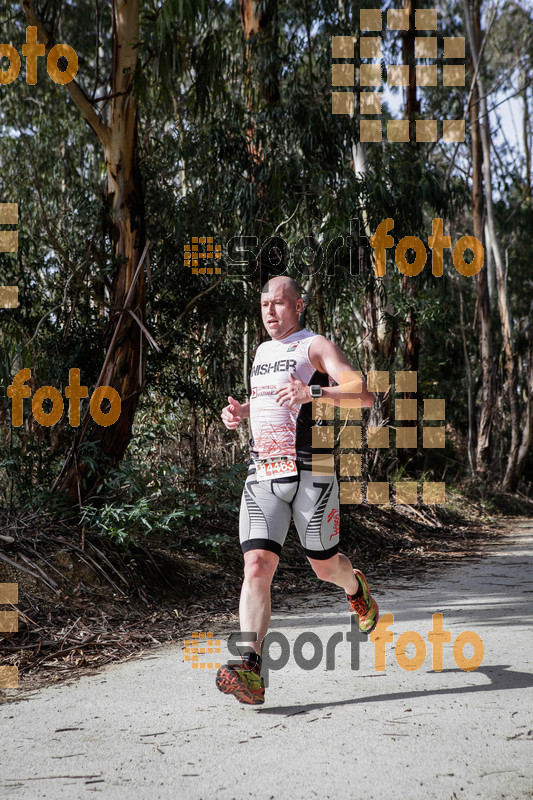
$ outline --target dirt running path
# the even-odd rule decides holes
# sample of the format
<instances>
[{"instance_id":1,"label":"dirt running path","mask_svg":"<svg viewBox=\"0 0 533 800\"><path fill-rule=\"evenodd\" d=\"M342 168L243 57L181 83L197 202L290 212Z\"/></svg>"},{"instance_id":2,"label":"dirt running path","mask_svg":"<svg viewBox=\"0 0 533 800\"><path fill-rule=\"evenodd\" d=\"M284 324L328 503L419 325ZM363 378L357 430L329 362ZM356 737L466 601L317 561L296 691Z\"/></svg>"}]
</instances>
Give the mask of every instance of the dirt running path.
<instances>
[{"instance_id":1,"label":"dirt running path","mask_svg":"<svg viewBox=\"0 0 533 800\"><path fill-rule=\"evenodd\" d=\"M175 800L179 798L209 800L294 800L352 798L367 800L519 800L533 797L533 638L531 622L533 591L533 523L516 521L509 536L481 559L447 570L441 579L379 586L375 592L382 614L394 613L394 643L386 645L386 671L374 669L374 645L366 642L360 646L360 669L351 669L351 646L344 636L349 630L349 616L340 592L313 605L311 598L273 617L271 629L287 636L292 652L285 668L271 672L264 707L245 706L215 690L213 669L195 670L184 659L184 646L171 645L140 659L110 667L96 676L22 695L27 699L0 707L2 738L0 794L12 800L41 798L78 800L99 792L105 800ZM316 631L324 645L336 633L343 637L336 649L335 670L326 670L325 656L312 672L297 667L291 646L302 631ZM464 630L475 631L484 641L484 659L477 671L465 672L455 665L452 642ZM407 629L420 633L427 646L426 660L417 671L404 671L395 660L395 641ZM443 613L444 628L451 631L452 643L444 645L443 671L432 671L432 647L426 638L435 612ZM224 637L229 631L214 631L223 640L222 661L228 658ZM306 645L302 655L311 657L312 645ZM280 651L272 646L272 659Z\"/></svg>"}]
</instances>

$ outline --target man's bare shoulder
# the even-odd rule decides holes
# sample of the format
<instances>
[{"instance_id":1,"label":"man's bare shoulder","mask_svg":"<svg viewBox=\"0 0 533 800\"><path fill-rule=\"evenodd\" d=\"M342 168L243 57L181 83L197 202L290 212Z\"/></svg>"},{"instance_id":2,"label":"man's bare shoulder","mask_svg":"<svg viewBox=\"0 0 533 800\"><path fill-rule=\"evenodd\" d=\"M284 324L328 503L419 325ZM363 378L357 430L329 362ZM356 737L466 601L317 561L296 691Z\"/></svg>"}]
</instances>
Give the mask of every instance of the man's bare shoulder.
<instances>
[{"instance_id":1,"label":"man's bare shoulder","mask_svg":"<svg viewBox=\"0 0 533 800\"><path fill-rule=\"evenodd\" d=\"M338 346L333 341L329 339L325 336L320 334L316 334L313 339L310 346L310 351L317 352L326 352L329 350L339 350Z\"/></svg>"},{"instance_id":2,"label":"man's bare shoulder","mask_svg":"<svg viewBox=\"0 0 533 800\"><path fill-rule=\"evenodd\" d=\"M314 336L309 348L309 358L316 369L327 374L327 370L326 370L321 357L328 352L332 347L335 348L336 346L333 342L326 337L320 334Z\"/></svg>"}]
</instances>

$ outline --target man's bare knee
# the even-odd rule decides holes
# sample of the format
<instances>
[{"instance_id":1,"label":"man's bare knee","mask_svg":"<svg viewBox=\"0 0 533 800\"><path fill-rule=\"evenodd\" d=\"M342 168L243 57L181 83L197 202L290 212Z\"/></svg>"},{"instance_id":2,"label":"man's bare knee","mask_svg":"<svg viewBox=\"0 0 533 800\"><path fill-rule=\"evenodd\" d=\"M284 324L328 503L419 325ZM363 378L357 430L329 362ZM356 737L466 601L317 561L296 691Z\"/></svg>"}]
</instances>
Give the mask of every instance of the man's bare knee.
<instances>
[{"instance_id":1,"label":"man's bare knee","mask_svg":"<svg viewBox=\"0 0 533 800\"><path fill-rule=\"evenodd\" d=\"M279 558L276 554L269 551L259 550L252 550L244 554L245 563L244 568L245 579L255 581L261 581L270 582L278 565Z\"/></svg>"}]
</instances>

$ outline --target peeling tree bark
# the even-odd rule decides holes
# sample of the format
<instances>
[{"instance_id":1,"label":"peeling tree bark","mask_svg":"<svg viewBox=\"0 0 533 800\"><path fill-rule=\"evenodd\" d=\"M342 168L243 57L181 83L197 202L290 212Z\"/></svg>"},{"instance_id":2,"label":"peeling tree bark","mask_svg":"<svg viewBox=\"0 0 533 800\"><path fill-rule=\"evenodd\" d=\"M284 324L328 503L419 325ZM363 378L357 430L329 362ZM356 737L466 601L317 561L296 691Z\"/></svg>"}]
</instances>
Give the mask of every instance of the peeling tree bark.
<instances>
[{"instance_id":1,"label":"peeling tree bark","mask_svg":"<svg viewBox=\"0 0 533 800\"><path fill-rule=\"evenodd\" d=\"M483 121L481 125L481 141L483 152L483 167L485 194L487 211L487 224L496 272L498 300L505 359L506 378L510 416L511 439L503 485L503 489L514 490L517 486L521 476L518 470L518 459L520 447L520 413L518 393L518 375L511 316L506 283L506 273L496 229L492 193L491 156L490 123L488 113L485 89L481 71L478 67L479 55L479 46L466 0L464 1L466 25L474 67L477 71L477 83L480 99L480 109Z\"/></svg>"},{"instance_id":2,"label":"peeling tree bark","mask_svg":"<svg viewBox=\"0 0 533 800\"><path fill-rule=\"evenodd\" d=\"M107 427L92 425L88 416L78 431L76 440L56 484L75 500L85 497L103 479L101 474L89 476L80 459L79 446L90 429L90 439L98 444L99 450L115 464L123 457L131 438L132 426L140 394L143 389L146 347L143 342L141 329L124 308L126 297L130 294L128 306L143 323L145 315L144 272L140 271L134 288L132 282L145 246L145 224L143 192L138 160L137 111L132 92L132 81L138 55L135 45L138 33L139 17L139 0L115 0L113 4L113 51L109 116L107 124L100 118L86 94L75 80L66 85L67 91L97 136L103 151L107 172L105 193L108 209L108 230L117 264L111 288L111 304L116 311L109 320L109 340L123 313L122 324L99 384L114 387L121 397L121 414L116 423ZM22 0L22 7L28 23L37 27L39 40L48 52L55 44L37 16L30 0Z\"/></svg>"},{"instance_id":3,"label":"peeling tree bark","mask_svg":"<svg viewBox=\"0 0 533 800\"><path fill-rule=\"evenodd\" d=\"M481 476L486 475L490 465L492 437L492 427L495 408L495 366L492 341L490 300L487 269L483 269L475 276L476 284L476 295L482 376L481 403L478 425L476 456L476 470ZM474 236L484 243L484 212L482 166L483 158L479 122L479 94L477 84L472 90L470 106L471 139L473 172L472 195ZM481 33L479 27L479 2L476 0L474 8L474 28L478 49L481 41ZM474 62L471 60L471 71L474 75Z\"/></svg>"}]
</instances>

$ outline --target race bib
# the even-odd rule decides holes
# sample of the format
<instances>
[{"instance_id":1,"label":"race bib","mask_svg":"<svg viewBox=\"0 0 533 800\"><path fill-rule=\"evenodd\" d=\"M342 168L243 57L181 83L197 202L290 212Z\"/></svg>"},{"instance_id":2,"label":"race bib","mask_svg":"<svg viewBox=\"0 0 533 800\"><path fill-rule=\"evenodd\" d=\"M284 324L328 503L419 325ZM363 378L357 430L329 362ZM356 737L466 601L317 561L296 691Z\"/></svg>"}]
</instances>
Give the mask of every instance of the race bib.
<instances>
[{"instance_id":1,"label":"race bib","mask_svg":"<svg viewBox=\"0 0 533 800\"><path fill-rule=\"evenodd\" d=\"M256 481L271 480L281 477L298 476L298 471L295 459L287 456L275 456L267 458L255 460L256 470Z\"/></svg>"}]
</instances>

